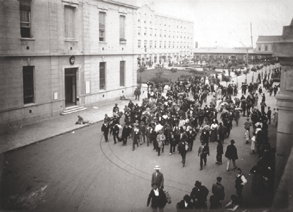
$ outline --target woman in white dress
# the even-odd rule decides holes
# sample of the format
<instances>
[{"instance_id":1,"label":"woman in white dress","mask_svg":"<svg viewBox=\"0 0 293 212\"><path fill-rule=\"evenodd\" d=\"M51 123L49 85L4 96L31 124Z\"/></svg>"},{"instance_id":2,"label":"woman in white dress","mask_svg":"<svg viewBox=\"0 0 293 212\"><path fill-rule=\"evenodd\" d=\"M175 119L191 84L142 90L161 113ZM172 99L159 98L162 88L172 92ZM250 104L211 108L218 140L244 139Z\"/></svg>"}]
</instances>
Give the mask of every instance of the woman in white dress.
<instances>
[{"instance_id":1,"label":"woman in white dress","mask_svg":"<svg viewBox=\"0 0 293 212\"><path fill-rule=\"evenodd\" d=\"M210 141L213 142L217 141L217 134L218 124L217 124L215 119L214 119L212 124L211 125L211 131L212 129L211 134Z\"/></svg>"},{"instance_id":2,"label":"woman in white dress","mask_svg":"<svg viewBox=\"0 0 293 212\"><path fill-rule=\"evenodd\" d=\"M278 123L278 107L276 110L274 107L274 112L273 117L274 115L273 120L273 126L276 127L277 127Z\"/></svg>"}]
</instances>

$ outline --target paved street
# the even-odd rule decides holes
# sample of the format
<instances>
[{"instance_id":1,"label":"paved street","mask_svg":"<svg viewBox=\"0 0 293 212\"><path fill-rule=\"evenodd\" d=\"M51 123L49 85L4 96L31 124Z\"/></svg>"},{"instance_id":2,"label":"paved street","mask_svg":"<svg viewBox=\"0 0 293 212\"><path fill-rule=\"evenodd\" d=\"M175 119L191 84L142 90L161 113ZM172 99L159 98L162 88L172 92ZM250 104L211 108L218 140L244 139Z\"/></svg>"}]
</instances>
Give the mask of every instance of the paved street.
<instances>
[{"instance_id":1,"label":"paved street","mask_svg":"<svg viewBox=\"0 0 293 212\"><path fill-rule=\"evenodd\" d=\"M154 165L160 165L165 178L165 187L169 192L172 198L172 203L166 206L166 211L176 211L176 203L180 201L184 195L190 193L197 179L209 189L211 195L211 187L218 175L222 177L226 192L224 204L228 202L230 195L236 193L234 185L236 171L232 170L228 172L225 169L226 160L223 156L223 165L216 165L216 143L210 143L210 150L211 154L208 158L207 166L200 172L199 167L199 158L196 153L199 143L198 136L195 142L193 151L188 153L186 167L182 167L180 154L169 155L169 146L165 146L165 151L159 158L151 146L148 147L144 144L132 152L132 139L128 140L127 147L119 143L115 145L111 137L110 142L105 143L100 132L101 123L96 123L87 127L64 134L29 146L3 153L1 157L3 163L1 189L1 209L21 209L39 211L151 211L146 205L147 198L151 188L150 183ZM249 171L255 164L258 157L254 154L250 154L250 145L245 144L243 125L245 118L241 117L239 127L234 125L229 138L225 140L224 151L231 138L235 140L239 158L236 163L243 171L248 180L243 193L246 208L256 207L263 200L251 194L251 187L252 175L249 175ZM269 136L271 144L275 147L276 128L269 126ZM275 98L267 96L267 104L273 108L277 105Z\"/></svg>"}]
</instances>

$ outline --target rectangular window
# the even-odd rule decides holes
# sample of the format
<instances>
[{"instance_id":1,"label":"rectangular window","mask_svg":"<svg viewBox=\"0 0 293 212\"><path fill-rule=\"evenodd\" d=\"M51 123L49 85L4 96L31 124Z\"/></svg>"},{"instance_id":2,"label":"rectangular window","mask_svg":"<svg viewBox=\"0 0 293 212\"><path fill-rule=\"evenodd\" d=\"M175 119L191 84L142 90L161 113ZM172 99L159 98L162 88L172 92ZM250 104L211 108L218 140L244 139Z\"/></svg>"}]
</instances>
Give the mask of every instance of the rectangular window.
<instances>
[{"instance_id":1,"label":"rectangular window","mask_svg":"<svg viewBox=\"0 0 293 212\"><path fill-rule=\"evenodd\" d=\"M141 48L141 40L138 40L138 48Z\"/></svg>"},{"instance_id":2,"label":"rectangular window","mask_svg":"<svg viewBox=\"0 0 293 212\"><path fill-rule=\"evenodd\" d=\"M142 34L141 33L141 27L138 27L138 35Z\"/></svg>"},{"instance_id":3,"label":"rectangular window","mask_svg":"<svg viewBox=\"0 0 293 212\"><path fill-rule=\"evenodd\" d=\"M147 46L147 40L144 40L144 48L148 47Z\"/></svg>"},{"instance_id":4,"label":"rectangular window","mask_svg":"<svg viewBox=\"0 0 293 212\"><path fill-rule=\"evenodd\" d=\"M126 41L125 36L125 16L120 16L120 41Z\"/></svg>"},{"instance_id":5,"label":"rectangular window","mask_svg":"<svg viewBox=\"0 0 293 212\"><path fill-rule=\"evenodd\" d=\"M157 41L154 41L154 48L156 48L156 45Z\"/></svg>"},{"instance_id":6,"label":"rectangular window","mask_svg":"<svg viewBox=\"0 0 293 212\"><path fill-rule=\"evenodd\" d=\"M164 41L164 48L166 48L166 41Z\"/></svg>"},{"instance_id":7,"label":"rectangular window","mask_svg":"<svg viewBox=\"0 0 293 212\"><path fill-rule=\"evenodd\" d=\"M156 36L157 32L157 29L155 29L155 31L154 35Z\"/></svg>"},{"instance_id":8,"label":"rectangular window","mask_svg":"<svg viewBox=\"0 0 293 212\"><path fill-rule=\"evenodd\" d=\"M23 96L24 104L33 103L34 101L34 66L23 66Z\"/></svg>"},{"instance_id":9,"label":"rectangular window","mask_svg":"<svg viewBox=\"0 0 293 212\"><path fill-rule=\"evenodd\" d=\"M268 51L268 47L269 46L265 45L265 51Z\"/></svg>"},{"instance_id":10,"label":"rectangular window","mask_svg":"<svg viewBox=\"0 0 293 212\"><path fill-rule=\"evenodd\" d=\"M159 49L160 48L161 48L162 41L160 41Z\"/></svg>"},{"instance_id":11,"label":"rectangular window","mask_svg":"<svg viewBox=\"0 0 293 212\"><path fill-rule=\"evenodd\" d=\"M75 23L74 25L75 21L74 16L75 8L73 7L67 6L66 5L64 9L65 11L65 20L64 18L65 22L65 38L68 39L74 39L75 37L75 32L74 27L75 29Z\"/></svg>"},{"instance_id":12,"label":"rectangular window","mask_svg":"<svg viewBox=\"0 0 293 212\"><path fill-rule=\"evenodd\" d=\"M147 28L145 26L144 31L144 35L147 35Z\"/></svg>"},{"instance_id":13,"label":"rectangular window","mask_svg":"<svg viewBox=\"0 0 293 212\"><path fill-rule=\"evenodd\" d=\"M171 41L169 41L169 48L171 48Z\"/></svg>"},{"instance_id":14,"label":"rectangular window","mask_svg":"<svg viewBox=\"0 0 293 212\"><path fill-rule=\"evenodd\" d=\"M99 71L100 79L100 90L105 90L106 88L106 83L105 85L106 81L106 70L105 72L106 66L106 62L100 62L99 66L100 65Z\"/></svg>"},{"instance_id":15,"label":"rectangular window","mask_svg":"<svg viewBox=\"0 0 293 212\"><path fill-rule=\"evenodd\" d=\"M150 39L149 43L149 47L152 48L152 41Z\"/></svg>"},{"instance_id":16,"label":"rectangular window","mask_svg":"<svg viewBox=\"0 0 293 212\"><path fill-rule=\"evenodd\" d=\"M125 86L125 61L120 61L120 86Z\"/></svg>"},{"instance_id":17,"label":"rectangular window","mask_svg":"<svg viewBox=\"0 0 293 212\"><path fill-rule=\"evenodd\" d=\"M152 35L152 28L150 28L150 32L149 33L151 37Z\"/></svg>"},{"instance_id":18,"label":"rectangular window","mask_svg":"<svg viewBox=\"0 0 293 212\"><path fill-rule=\"evenodd\" d=\"M106 13L104 12L99 12L99 41L105 41L105 23Z\"/></svg>"},{"instance_id":19,"label":"rectangular window","mask_svg":"<svg viewBox=\"0 0 293 212\"><path fill-rule=\"evenodd\" d=\"M29 0L21 0L20 3L20 27L21 37L24 38L30 38L31 36L31 1Z\"/></svg>"}]
</instances>

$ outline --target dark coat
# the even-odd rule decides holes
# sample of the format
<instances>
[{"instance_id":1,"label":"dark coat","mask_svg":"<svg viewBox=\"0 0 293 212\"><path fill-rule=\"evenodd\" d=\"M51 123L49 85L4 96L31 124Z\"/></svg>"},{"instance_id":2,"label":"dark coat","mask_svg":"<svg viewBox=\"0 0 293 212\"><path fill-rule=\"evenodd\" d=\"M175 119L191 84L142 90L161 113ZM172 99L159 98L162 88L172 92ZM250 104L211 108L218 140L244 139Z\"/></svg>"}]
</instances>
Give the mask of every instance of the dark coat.
<instances>
[{"instance_id":1,"label":"dark coat","mask_svg":"<svg viewBox=\"0 0 293 212\"><path fill-rule=\"evenodd\" d=\"M215 196L217 199L222 200L224 199L225 195L224 186L221 184L217 182L213 184L212 188L212 192Z\"/></svg>"},{"instance_id":2,"label":"dark coat","mask_svg":"<svg viewBox=\"0 0 293 212\"><path fill-rule=\"evenodd\" d=\"M131 127L127 127L126 124L123 128L122 133L122 137L125 138L129 137L132 131L132 128Z\"/></svg>"},{"instance_id":3,"label":"dark coat","mask_svg":"<svg viewBox=\"0 0 293 212\"><path fill-rule=\"evenodd\" d=\"M177 208L177 212L184 211L194 211L192 210L193 208L193 204L191 202L187 203L187 206L185 206L184 200L181 200L181 201L177 203L176 208Z\"/></svg>"},{"instance_id":4,"label":"dark coat","mask_svg":"<svg viewBox=\"0 0 293 212\"><path fill-rule=\"evenodd\" d=\"M166 196L163 190L161 189L159 189L159 196L155 196L155 194L153 190L153 188L150 193L147 201L147 204L148 206L151 200L151 207L154 208L158 208L156 207L163 208L164 208L167 202L166 200Z\"/></svg>"},{"instance_id":5,"label":"dark coat","mask_svg":"<svg viewBox=\"0 0 293 212\"><path fill-rule=\"evenodd\" d=\"M162 173L160 172L159 171L157 175L156 173L158 172L154 172L152 175L151 185L152 183L153 185L153 183L157 185L158 188L163 188L164 186L164 177Z\"/></svg>"},{"instance_id":6,"label":"dark coat","mask_svg":"<svg viewBox=\"0 0 293 212\"><path fill-rule=\"evenodd\" d=\"M104 134L108 134L109 129L109 125L107 124L105 125L104 123L101 128L101 130Z\"/></svg>"},{"instance_id":7,"label":"dark coat","mask_svg":"<svg viewBox=\"0 0 293 212\"><path fill-rule=\"evenodd\" d=\"M217 147L217 154L223 154L223 145L222 144L218 144Z\"/></svg>"},{"instance_id":8,"label":"dark coat","mask_svg":"<svg viewBox=\"0 0 293 212\"><path fill-rule=\"evenodd\" d=\"M238 159L238 156L236 147L232 144L230 145L228 145L226 151L225 156L226 158L235 160Z\"/></svg>"}]
</instances>

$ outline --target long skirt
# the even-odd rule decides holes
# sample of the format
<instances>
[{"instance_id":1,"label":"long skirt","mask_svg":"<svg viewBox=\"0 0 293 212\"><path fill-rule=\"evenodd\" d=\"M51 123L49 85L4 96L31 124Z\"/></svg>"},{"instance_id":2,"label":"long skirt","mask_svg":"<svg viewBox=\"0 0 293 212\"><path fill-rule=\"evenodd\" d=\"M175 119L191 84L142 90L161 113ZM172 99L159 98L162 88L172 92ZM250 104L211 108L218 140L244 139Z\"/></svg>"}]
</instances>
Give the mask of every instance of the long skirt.
<instances>
[{"instance_id":1,"label":"long skirt","mask_svg":"<svg viewBox=\"0 0 293 212\"><path fill-rule=\"evenodd\" d=\"M211 134L210 141L213 142L217 141L217 129L213 129L215 130L212 130Z\"/></svg>"}]
</instances>

